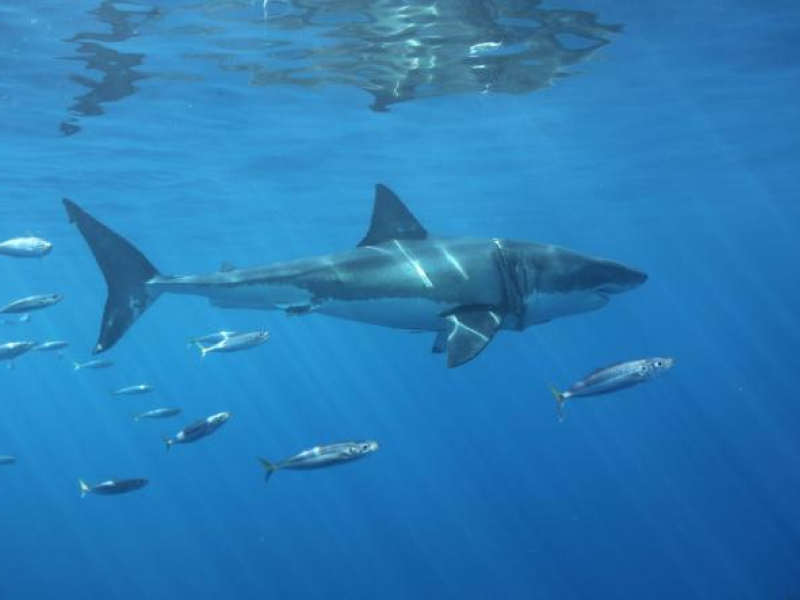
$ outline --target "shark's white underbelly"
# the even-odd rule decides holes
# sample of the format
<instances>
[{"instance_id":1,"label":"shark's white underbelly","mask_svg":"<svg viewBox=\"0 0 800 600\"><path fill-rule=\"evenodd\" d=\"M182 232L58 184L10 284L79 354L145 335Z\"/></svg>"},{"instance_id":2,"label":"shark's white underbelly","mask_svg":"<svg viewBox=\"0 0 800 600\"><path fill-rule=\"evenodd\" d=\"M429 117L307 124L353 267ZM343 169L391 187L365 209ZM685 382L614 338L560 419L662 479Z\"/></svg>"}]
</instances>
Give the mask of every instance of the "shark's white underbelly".
<instances>
[{"instance_id":1,"label":"shark's white underbelly","mask_svg":"<svg viewBox=\"0 0 800 600\"><path fill-rule=\"evenodd\" d=\"M206 296L212 304L224 308L247 308L265 310L283 310L293 307L310 306L312 302L312 296L308 291L298 287L290 285L244 285L226 288L205 290L198 293ZM192 293L187 289L186 293Z\"/></svg>"},{"instance_id":2,"label":"shark's white underbelly","mask_svg":"<svg viewBox=\"0 0 800 600\"><path fill-rule=\"evenodd\" d=\"M246 286L221 290L216 290L212 293L205 293L212 304L224 308L232 308L294 311L298 314L317 313L348 320L404 329L437 331L446 328L442 314L454 309L457 305L437 302L420 298L384 298L351 300L331 299L320 303L306 290L292 286Z\"/></svg>"},{"instance_id":3,"label":"shark's white underbelly","mask_svg":"<svg viewBox=\"0 0 800 600\"><path fill-rule=\"evenodd\" d=\"M446 322L441 315L457 307L424 299L404 298L383 298L379 299L345 301L339 300L328 301L318 306L314 311L323 314L352 321L356 321L402 329L438 331L444 329Z\"/></svg>"},{"instance_id":4,"label":"shark's white underbelly","mask_svg":"<svg viewBox=\"0 0 800 600\"><path fill-rule=\"evenodd\" d=\"M561 294L538 294L529 302L526 321L530 324L544 322L557 318L594 310L606 305L608 301L608 297L591 292L587 293L573 292Z\"/></svg>"}]
</instances>

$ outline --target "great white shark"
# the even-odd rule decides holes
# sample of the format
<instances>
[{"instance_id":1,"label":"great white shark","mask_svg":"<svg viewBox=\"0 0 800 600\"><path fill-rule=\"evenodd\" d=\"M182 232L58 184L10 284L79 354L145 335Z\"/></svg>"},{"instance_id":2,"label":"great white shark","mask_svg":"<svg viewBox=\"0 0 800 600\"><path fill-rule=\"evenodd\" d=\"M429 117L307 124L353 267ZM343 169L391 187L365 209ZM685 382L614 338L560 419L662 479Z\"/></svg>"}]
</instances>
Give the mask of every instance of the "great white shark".
<instances>
[{"instance_id":1,"label":"great white shark","mask_svg":"<svg viewBox=\"0 0 800 600\"><path fill-rule=\"evenodd\" d=\"M589 256L553 245L493 238L433 238L392 191L379 183L376 190L372 219L367 234L355 248L340 253L241 269L227 265L212 274L173 276L162 275L137 248L68 199L63 199L70 221L75 223L88 244L107 282L108 294L94 355L110 349L162 293L190 294L207 297L216 307L278 310L297 315L315 313L406 330L435 332L433 352L446 352L448 367L460 366L478 355L501 329L520 331L559 317L590 311L607 305L610 296L631 290L646 282L647 274L615 261Z\"/></svg>"}]
</instances>

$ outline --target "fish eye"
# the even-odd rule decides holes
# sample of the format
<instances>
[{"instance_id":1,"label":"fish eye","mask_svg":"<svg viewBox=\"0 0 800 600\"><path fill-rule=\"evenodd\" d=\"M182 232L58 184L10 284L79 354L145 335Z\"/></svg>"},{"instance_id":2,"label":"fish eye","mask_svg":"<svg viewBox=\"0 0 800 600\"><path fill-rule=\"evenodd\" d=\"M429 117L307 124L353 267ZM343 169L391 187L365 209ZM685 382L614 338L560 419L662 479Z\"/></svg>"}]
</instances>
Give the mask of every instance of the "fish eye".
<instances>
[{"instance_id":1,"label":"fish eye","mask_svg":"<svg viewBox=\"0 0 800 600\"><path fill-rule=\"evenodd\" d=\"M660 360L658 360L654 363L657 368L661 368L663 366L663 362Z\"/></svg>"}]
</instances>

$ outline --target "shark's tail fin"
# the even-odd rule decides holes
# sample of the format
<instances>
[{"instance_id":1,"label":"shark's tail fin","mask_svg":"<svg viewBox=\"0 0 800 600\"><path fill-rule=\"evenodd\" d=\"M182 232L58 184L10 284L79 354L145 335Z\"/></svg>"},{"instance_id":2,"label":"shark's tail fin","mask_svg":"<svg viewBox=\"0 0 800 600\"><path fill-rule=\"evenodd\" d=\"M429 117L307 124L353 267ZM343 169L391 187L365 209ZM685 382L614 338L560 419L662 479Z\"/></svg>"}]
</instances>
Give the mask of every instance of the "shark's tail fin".
<instances>
[{"instance_id":1,"label":"shark's tail fin","mask_svg":"<svg viewBox=\"0 0 800 600\"><path fill-rule=\"evenodd\" d=\"M271 476L277 469L276 465L266 459L258 457L259 463L261 463L265 470L265 482L269 481Z\"/></svg>"},{"instance_id":2,"label":"shark's tail fin","mask_svg":"<svg viewBox=\"0 0 800 600\"><path fill-rule=\"evenodd\" d=\"M86 495L91 492L91 488L90 487L86 482L81 479L78 480L80 491L80 497L84 499Z\"/></svg>"},{"instance_id":3,"label":"shark's tail fin","mask_svg":"<svg viewBox=\"0 0 800 600\"><path fill-rule=\"evenodd\" d=\"M143 254L129 242L94 218L68 199L63 199L71 223L75 223L89 246L105 278L109 290L98 340L93 350L94 354L108 350L121 338L127 330L158 296L146 288L146 283L160 274Z\"/></svg>"},{"instance_id":4,"label":"shark's tail fin","mask_svg":"<svg viewBox=\"0 0 800 600\"><path fill-rule=\"evenodd\" d=\"M165 436L162 436L162 440L166 446L166 450L168 453L174 443L174 440Z\"/></svg>"},{"instance_id":5,"label":"shark's tail fin","mask_svg":"<svg viewBox=\"0 0 800 600\"><path fill-rule=\"evenodd\" d=\"M565 397L564 393L558 390L554 385L550 384L549 389L555 400L557 405L557 413L559 421L564 421L564 404L567 398Z\"/></svg>"}]
</instances>

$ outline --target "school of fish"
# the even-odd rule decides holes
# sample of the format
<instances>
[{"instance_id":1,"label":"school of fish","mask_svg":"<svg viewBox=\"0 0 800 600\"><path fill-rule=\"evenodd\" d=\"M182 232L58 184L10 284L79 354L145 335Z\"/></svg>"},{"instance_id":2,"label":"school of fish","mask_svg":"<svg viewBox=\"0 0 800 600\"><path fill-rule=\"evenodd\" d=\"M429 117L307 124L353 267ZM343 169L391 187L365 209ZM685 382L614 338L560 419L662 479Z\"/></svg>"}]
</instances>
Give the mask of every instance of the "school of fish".
<instances>
[{"instance_id":1,"label":"school of fish","mask_svg":"<svg viewBox=\"0 0 800 600\"><path fill-rule=\"evenodd\" d=\"M310 448L274 465L263 459L259 459L267 470L267 479L273 471L280 469L314 469L343 464L374 452L378 446L376 442L344 442ZM189 341L190 346L198 348L202 358L211 353L232 353L252 349L266 342L270 337L268 331L240 332L220 331L194 338ZM221 412L193 422L176 432L174 436L162 438L168 451L175 444L191 444L209 436L230 420L230 412ZM0 343L0 361L5 361L9 369L13 368L14 360L30 352L52 353L61 357L69 346L69 342L62 340L32 341L27 340ZM90 495L113 496L141 490L149 484L149 479L140 477L111 479L92 484L81 478L77 481L81 499ZM0 314L22 314L21 318L0 323L8 325L30 322L29 313L56 305L65 298L59 294L38 294L10 301L0 308ZM0 255L18 258L42 258L51 252L53 244L41 238L28 237L11 239L0 243ZM132 414L134 422L174 418L183 412L180 407L160 407ZM112 396L138 396L153 393L155 388L146 382L123 386L109 391ZM110 369L115 366L115 362L103 358L84 361L73 361L74 371ZM17 456L0 455L0 467L17 464Z\"/></svg>"}]
</instances>

